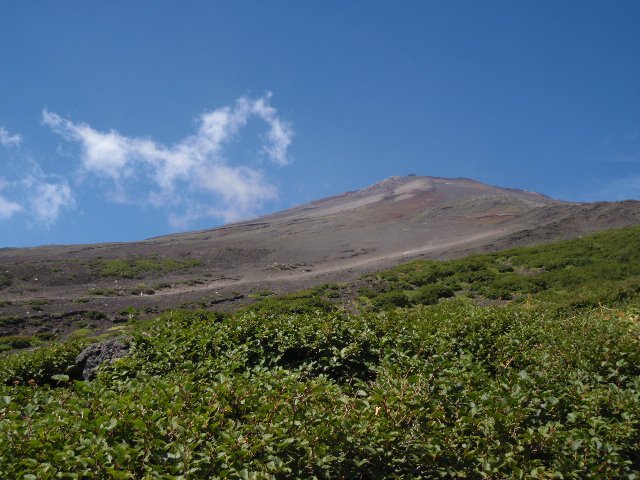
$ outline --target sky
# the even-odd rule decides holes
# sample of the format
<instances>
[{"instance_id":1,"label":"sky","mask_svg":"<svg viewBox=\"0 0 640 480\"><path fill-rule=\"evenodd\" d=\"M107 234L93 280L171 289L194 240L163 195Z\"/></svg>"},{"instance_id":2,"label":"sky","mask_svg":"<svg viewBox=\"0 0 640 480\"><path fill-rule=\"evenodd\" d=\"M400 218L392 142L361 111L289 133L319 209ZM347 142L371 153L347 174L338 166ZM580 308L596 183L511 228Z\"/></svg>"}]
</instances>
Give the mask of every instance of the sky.
<instances>
[{"instance_id":1,"label":"sky","mask_svg":"<svg viewBox=\"0 0 640 480\"><path fill-rule=\"evenodd\" d=\"M206 229L367 186L391 176L411 174L471 178L494 185L537 191L558 199L577 201L640 199L640 1L492 1L313 2L309 1L25 1L5 0L0 8L0 248L137 240L179 231Z\"/></svg>"}]
</instances>

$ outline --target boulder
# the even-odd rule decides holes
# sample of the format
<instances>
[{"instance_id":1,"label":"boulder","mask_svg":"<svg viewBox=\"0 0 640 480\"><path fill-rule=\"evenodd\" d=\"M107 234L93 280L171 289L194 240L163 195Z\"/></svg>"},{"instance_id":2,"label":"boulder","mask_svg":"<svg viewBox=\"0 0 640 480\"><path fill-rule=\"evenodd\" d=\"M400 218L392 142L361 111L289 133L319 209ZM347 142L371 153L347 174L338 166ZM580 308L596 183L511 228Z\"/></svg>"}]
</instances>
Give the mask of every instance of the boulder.
<instances>
[{"instance_id":1,"label":"boulder","mask_svg":"<svg viewBox=\"0 0 640 480\"><path fill-rule=\"evenodd\" d=\"M77 377L86 380L91 380L95 377L97 368L102 364L106 362L110 363L129 354L130 345L120 338L116 338L104 342L91 345L83 350L76 359L70 373Z\"/></svg>"}]
</instances>

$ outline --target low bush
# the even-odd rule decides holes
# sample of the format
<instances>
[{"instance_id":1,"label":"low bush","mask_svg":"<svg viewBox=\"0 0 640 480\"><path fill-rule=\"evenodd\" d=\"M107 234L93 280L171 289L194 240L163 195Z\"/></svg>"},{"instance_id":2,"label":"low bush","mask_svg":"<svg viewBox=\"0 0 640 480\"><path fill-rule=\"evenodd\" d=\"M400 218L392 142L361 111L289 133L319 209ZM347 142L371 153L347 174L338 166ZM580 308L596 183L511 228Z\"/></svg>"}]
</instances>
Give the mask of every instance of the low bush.
<instances>
[{"instance_id":1,"label":"low bush","mask_svg":"<svg viewBox=\"0 0 640 480\"><path fill-rule=\"evenodd\" d=\"M416 304L428 305L437 303L440 298L448 298L454 296L455 292L453 288L438 284L428 285L419 288L412 297L411 303Z\"/></svg>"},{"instance_id":2,"label":"low bush","mask_svg":"<svg viewBox=\"0 0 640 480\"><path fill-rule=\"evenodd\" d=\"M409 300L406 294L402 292L398 291L392 291L377 295L371 300L371 304L375 309L380 310L386 310L398 307L405 307L409 305Z\"/></svg>"},{"instance_id":3,"label":"low bush","mask_svg":"<svg viewBox=\"0 0 640 480\"><path fill-rule=\"evenodd\" d=\"M34 342L33 338L25 335L12 335L8 336L0 337L0 343L8 346L14 349L20 349L27 348L32 346Z\"/></svg>"},{"instance_id":4,"label":"low bush","mask_svg":"<svg viewBox=\"0 0 640 480\"><path fill-rule=\"evenodd\" d=\"M45 299L36 299L25 302L25 304L30 306L32 310L37 311L39 312L44 310L45 306L49 304L50 302L49 300Z\"/></svg>"}]
</instances>

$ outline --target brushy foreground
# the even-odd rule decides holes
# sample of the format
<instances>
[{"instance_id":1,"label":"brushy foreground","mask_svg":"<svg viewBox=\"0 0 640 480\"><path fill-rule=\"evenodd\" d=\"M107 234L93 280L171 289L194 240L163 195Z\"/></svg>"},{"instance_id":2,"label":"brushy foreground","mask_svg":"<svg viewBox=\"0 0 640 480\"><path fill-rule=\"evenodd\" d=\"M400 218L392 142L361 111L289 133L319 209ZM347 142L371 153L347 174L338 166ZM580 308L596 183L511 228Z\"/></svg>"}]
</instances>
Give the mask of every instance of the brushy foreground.
<instances>
[{"instance_id":1,"label":"brushy foreground","mask_svg":"<svg viewBox=\"0 0 640 480\"><path fill-rule=\"evenodd\" d=\"M132 332L132 355L102 369L95 382L74 381L65 374L82 345L73 343L2 357L0 369L0 478L22 479L79 478L491 478L640 479L640 313L635 269L604 285L587 275L581 285L579 303L570 291L543 292L524 301L483 308L467 298L446 299L437 304L352 313L340 308L304 313L270 313L263 308L228 316L202 311L170 312Z\"/></svg>"},{"instance_id":2,"label":"brushy foreground","mask_svg":"<svg viewBox=\"0 0 640 480\"><path fill-rule=\"evenodd\" d=\"M187 312L166 315L134 338L134 356L117 362L91 383L67 381L54 367L64 365L68 352L60 347L40 354L25 372L16 357L3 368L3 380L21 385L3 388L0 403L0 471L3 478L274 478L417 478L452 477L483 478L635 478L640 468L640 332L637 313L603 309L576 317L559 318L523 308L482 308L458 302L450 302L433 307L355 316L344 313L260 317L249 313L226 319L207 313Z\"/></svg>"}]
</instances>

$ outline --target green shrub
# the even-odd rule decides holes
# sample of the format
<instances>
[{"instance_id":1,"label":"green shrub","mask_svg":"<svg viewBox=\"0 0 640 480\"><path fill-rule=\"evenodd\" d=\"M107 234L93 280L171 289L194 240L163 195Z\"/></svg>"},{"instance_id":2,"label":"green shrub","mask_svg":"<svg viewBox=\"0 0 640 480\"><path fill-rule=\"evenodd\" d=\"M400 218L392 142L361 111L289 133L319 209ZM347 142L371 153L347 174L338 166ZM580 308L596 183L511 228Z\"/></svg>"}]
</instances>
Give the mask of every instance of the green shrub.
<instances>
[{"instance_id":1,"label":"green shrub","mask_svg":"<svg viewBox=\"0 0 640 480\"><path fill-rule=\"evenodd\" d=\"M109 288L103 289L93 288L86 292L90 295L105 296L122 296L126 294L125 290L114 288ZM85 301L80 303L86 303Z\"/></svg>"},{"instance_id":2,"label":"green shrub","mask_svg":"<svg viewBox=\"0 0 640 480\"><path fill-rule=\"evenodd\" d=\"M97 320L106 319L107 317L105 313L100 311L90 310L91 311L87 311L82 314L85 318L92 320Z\"/></svg>"},{"instance_id":3,"label":"green shrub","mask_svg":"<svg viewBox=\"0 0 640 480\"><path fill-rule=\"evenodd\" d=\"M93 266L101 276L108 277L133 278L138 278L146 273L168 273L192 268L202 263L193 259L182 260L168 259L163 259L152 257L135 257L124 259L99 259L94 262Z\"/></svg>"},{"instance_id":4,"label":"green shrub","mask_svg":"<svg viewBox=\"0 0 640 480\"><path fill-rule=\"evenodd\" d=\"M0 326L11 325L16 325L23 322L25 320L21 317L17 316L13 315L15 316L0 316Z\"/></svg>"},{"instance_id":5,"label":"green shrub","mask_svg":"<svg viewBox=\"0 0 640 480\"><path fill-rule=\"evenodd\" d=\"M7 287L11 285L12 285L12 278L9 276L5 274L0 274L0 289Z\"/></svg>"},{"instance_id":6,"label":"green shrub","mask_svg":"<svg viewBox=\"0 0 640 480\"><path fill-rule=\"evenodd\" d=\"M31 347L33 344L33 338L25 335L13 335L9 336L0 337L0 343L7 345L14 349L21 349Z\"/></svg>"},{"instance_id":7,"label":"green shrub","mask_svg":"<svg viewBox=\"0 0 640 480\"><path fill-rule=\"evenodd\" d=\"M498 272L500 273L504 273L513 272L514 270L513 266L506 264L500 263L497 267Z\"/></svg>"},{"instance_id":8,"label":"green shrub","mask_svg":"<svg viewBox=\"0 0 640 480\"><path fill-rule=\"evenodd\" d=\"M151 295L155 294L155 290L152 288L148 286L143 284L140 284L128 290L131 295Z\"/></svg>"},{"instance_id":9,"label":"green shrub","mask_svg":"<svg viewBox=\"0 0 640 480\"><path fill-rule=\"evenodd\" d=\"M512 295L536 293L541 291L548 287L545 278L533 277L526 277L515 274L508 273L496 279L486 286L480 286L479 291L488 298L497 299L511 299Z\"/></svg>"},{"instance_id":10,"label":"green shrub","mask_svg":"<svg viewBox=\"0 0 640 480\"><path fill-rule=\"evenodd\" d=\"M46 299L36 299L25 302L25 304L30 306L34 311L38 311L39 312L44 310L44 307L50 303L50 301Z\"/></svg>"},{"instance_id":11,"label":"green shrub","mask_svg":"<svg viewBox=\"0 0 640 480\"><path fill-rule=\"evenodd\" d=\"M380 293L368 287L359 287L357 290L357 294L360 296L372 299Z\"/></svg>"},{"instance_id":12,"label":"green shrub","mask_svg":"<svg viewBox=\"0 0 640 480\"><path fill-rule=\"evenodd\" d=\"M135 307L131 306L129 306L122 309L118 312L121 315L126 316L130 315L132 316L136 316L139 314L139 310Z\"/></svg>"},{"instance_id":13,"label":"green shrub","mask_svg":"<svg viewBox=\"0 0 640 480\"><path fill-rule=\"evenodd\" d=\"M52 340L56 338L55 334L51 332L40 332L35 334L36 338L42 341L48 341Z\"/></svg>"},{"instance_id":14,"label":"green shrub","mask_svg":"<svg viewBox=\"0 0 640 480\"><path fill-rule=\"evenodd\" d=\"M380 310L386 310L398 307L405 307L409 305L409 300L406 294L402 292L398 291L393 291L384 293L378 295L372 299L371 304L375 309Z\"/></svg>"},{"instance_id":15,"label":"green shrub","mask_svg":"<svg viewBox=\"0 0 640 480\"><path fill-rule=\"evenodd\" d=\"M85 345L78 343L65 343L2 357L0 361L0 385L26 384L29 380L39 385L44 384L54 385L58 383L51 378L57 374L65 374L68 368L73 365L75 359ZM0 457L0 472L6 466ZM0 435L0 445L2 441L2 435ZM0 407L0 416L2 411Z\"/></svg>"},{"instance_id":16,"label":"green shrub","mask_svg":"<svg viewBox=\"0 0 640 480\"><path fill-rule=\"evenodd\" d=\"M86 327L82 327L74 330L69 334L69 339L72 340L84 339L93 333L91 328Z\"/></svg>"},{"instance_id":17,"label":"green shrub","mask_svg":"<svg viewBox=\"0 0 640 480\"><path fill-rule=\"evenodd\" d=\"M412 298L412 304L419 304L428 305L437 303L440 298L446 298L454 296L455 292L452 288L442 285L437 284L435 285L427 285L417 290Z\"/></svg>"}]
</instances>

